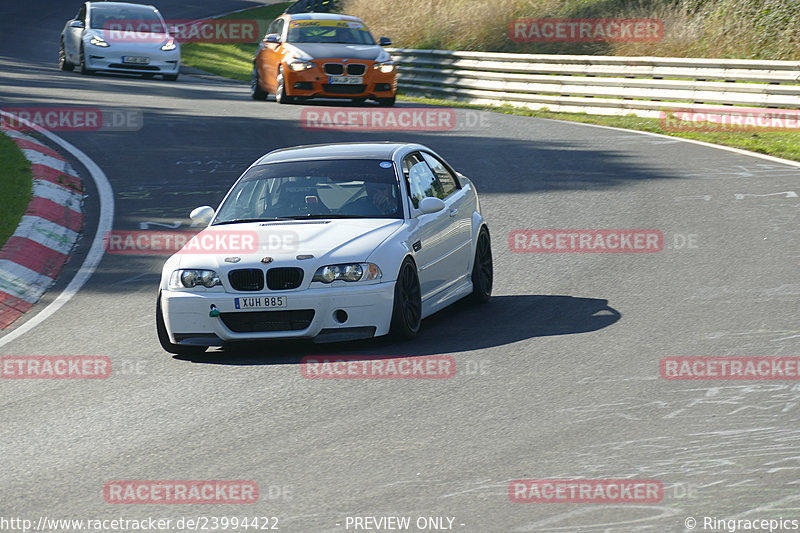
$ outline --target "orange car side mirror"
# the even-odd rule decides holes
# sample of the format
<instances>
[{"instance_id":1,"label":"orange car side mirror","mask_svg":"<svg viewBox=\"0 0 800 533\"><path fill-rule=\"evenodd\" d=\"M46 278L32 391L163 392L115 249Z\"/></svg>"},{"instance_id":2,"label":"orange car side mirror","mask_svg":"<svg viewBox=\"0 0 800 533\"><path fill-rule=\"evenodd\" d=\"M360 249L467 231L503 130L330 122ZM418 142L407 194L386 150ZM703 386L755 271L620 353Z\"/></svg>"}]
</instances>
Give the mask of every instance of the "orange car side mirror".
<instances>
[{"instance_id":1,"label":"orange car side mirror","mask_svg":"<svg viewBox=\"0 0 800 533\"><path fill-rule=\"evenodd\" d=\"M273 43L277 44L281 43L279 34L275 33L271 33L273 34L268 34L264 37L263 41L267 43Z\"/></svg>"}]
</instances>

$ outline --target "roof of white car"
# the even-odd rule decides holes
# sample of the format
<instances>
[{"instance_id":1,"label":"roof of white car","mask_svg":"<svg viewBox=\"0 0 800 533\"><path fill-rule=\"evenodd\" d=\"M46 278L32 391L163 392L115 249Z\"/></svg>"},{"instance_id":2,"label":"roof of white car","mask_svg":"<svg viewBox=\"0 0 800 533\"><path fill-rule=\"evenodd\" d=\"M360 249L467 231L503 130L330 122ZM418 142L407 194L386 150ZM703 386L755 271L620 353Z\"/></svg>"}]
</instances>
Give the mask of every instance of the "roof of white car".
<instances>
[{"instance_id":1,"label":"roof of white car","mask_svg":"<svg viewBox=\"0 0 800 533\"><path fill-rule=\"evenodd\" d=\"M114 2L102 1L100 2L88 2L90 7L118 7L122 6L126 7L139 8L156 9L155 6L148 4L144 4L125 2Z\"/></svg>"},{"instance_id":2,"label":"roof of white car","mask_svg":"<svg viewBox=\"0 0 800 533\"><path fill-rule=\"evenodd\" d=\"M254 164L264 164L278 162L321 159L383 159L390 160L396 151L402 148L413 149L426 149L426 147L418 144L384 141L385 142L359 143L342 143L299 146L275 150L263 156Z\"/></svg>"}]
</instances>

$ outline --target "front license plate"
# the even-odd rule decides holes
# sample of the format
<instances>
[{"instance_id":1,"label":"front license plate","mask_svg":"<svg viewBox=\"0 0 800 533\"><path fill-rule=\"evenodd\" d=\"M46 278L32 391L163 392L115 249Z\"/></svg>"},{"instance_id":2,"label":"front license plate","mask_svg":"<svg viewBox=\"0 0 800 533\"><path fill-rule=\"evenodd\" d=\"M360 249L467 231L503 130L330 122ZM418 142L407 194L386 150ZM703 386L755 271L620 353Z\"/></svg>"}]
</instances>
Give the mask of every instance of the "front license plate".
<instances>
[{"instance_id":1,"label":"front license plate","mask_svg":"<svg viewBox=\"0 0 800 533\"><path fill-rule=\"evenodd\" d=\"M363 83L363 76L329 76L329 84L338 84L355 85Z\"/></svg>"},{"instance_id":2,"label":"front license plate","mask_svg":"<svg viewBox=\"0 0 800 533\"><path fill-rule=\"evenodd\" d=\"M150 60L150 57L134 56L123 56L122 59L123 63L134 64L149 64Z\"/></svg>"},{"instance_id":3,"label":"front license plate","mask_svg":"<svg viewBox=\"0 0 800 533\"><path fill-rule=\"evenodd\" d=\"M261 310L265 309L284 308L288 307L288 298L285 296L272 296L268 297L250 297L234 298L234 304L236 309L246 310L251 309L257 309Z\"/></svg>"}]
</instances>

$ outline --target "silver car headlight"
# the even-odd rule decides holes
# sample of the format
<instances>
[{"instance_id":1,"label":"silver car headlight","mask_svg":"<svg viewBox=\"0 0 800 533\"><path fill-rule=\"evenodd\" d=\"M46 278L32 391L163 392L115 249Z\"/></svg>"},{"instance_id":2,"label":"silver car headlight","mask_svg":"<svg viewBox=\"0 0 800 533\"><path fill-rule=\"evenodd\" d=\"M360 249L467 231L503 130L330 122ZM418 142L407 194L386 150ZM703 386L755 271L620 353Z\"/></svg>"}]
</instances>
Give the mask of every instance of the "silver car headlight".
<instances>
[{"instance_id":1,"label":"silver car headlight","mask_svg":"<svg viewBox=\"0 0 800 533\"><path fill-rule=\"evenodd\" d=\"M219 277L215 271L211 270L189 269L180 269L174 271L171 276L169 282L169 288L173 289L192 288L200 285L209 288L222 284Z\"/></svg>"},{"instance_id":2,"label":"silver car headlight","mask_svg":"<svg viewBox=\"0 0 800 533\"><path fill-rule=\"evenodd\" d=\"M324 266L319 268L314 275L311 282L319 282L329 284L336 280L340 280L348 282L353 282L379 280L382 276L380 268L375 263L356 263L352 264L341 264Z\"/></svg>"},{"instance_id":3,"label":"silver car headlight","mask_svg":"<svg viewBox=\"0 0 800 533\"><path fill-rule=\"evenodd\" d=\"M394 71L396 67L394 61L384 61L386 62L375 63L373 66L374 69L379 70L383 73L390 73Z\"/></svg>"},{"instance_id":4,"label":"silver car headlight","mask_svg":"<svg viewBox=\"0 0 800 533\"><path fill-rule=\"evenodd\" d=\"M176 49L177 48L177 44L175 42L174 38L170 37L161 47L160 49L163 51L171 51Z\"/></svg>"},{"instance_id":5,"label":"silver car headlight","mask_svg":"<svg viewBox=\"0 0 800 533\"><path fill-rule=\"evenodd\" d=\"M287 65L291 70L296 72L308 70L314 67L316 65L310 61L298 60L294 60Z\"/></svg>"},{"instance_id":6,"label":"silver car headlight","mask_svg":"<svg viewBox=\"0 0 800 533\"><path fill-rule=\"evenodd\" d=\"M93 45L100 47L109 47L110 45L102 38L98 36L92 36L89 42Z\"/></svg>"}]
</instances>

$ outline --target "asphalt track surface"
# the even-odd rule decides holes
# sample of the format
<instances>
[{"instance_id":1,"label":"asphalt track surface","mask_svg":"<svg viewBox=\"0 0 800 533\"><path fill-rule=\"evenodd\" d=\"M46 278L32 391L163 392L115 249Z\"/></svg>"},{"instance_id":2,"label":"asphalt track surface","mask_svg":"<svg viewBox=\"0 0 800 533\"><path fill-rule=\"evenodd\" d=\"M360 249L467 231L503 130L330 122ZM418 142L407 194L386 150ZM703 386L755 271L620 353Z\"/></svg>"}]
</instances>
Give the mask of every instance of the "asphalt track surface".
<instances>
[{"instance_id":1,"label":"asphalt track surface","mask_svg":"<svg viewBox=\"0 0 800 533\"><path fill-rule=\"evenodd\" d=\"M251 101L246 85L185 75L176 83L116 76L84 76L55 68L59 29L79 5L59 0L12 1L0 5L0 103L4 106L95 106L142 111L145 122L139 131L59 132L105 171L114 190L115 229L138 229L141 222L188 225L187 212L199 205L216 205L239 173L258 156L274 148L306 143L387 139L429 144L475 182L492 231L496 281L493 300L486 306L459 304L426 320L416 341L400 344L382 340L348 345L258 345L229 353L214 351L190 360L163 353L154 332L154 306L162 256L106 255L89 281L66 305L27 333L0 348L2 355L107 355L119 370L106 380L0 380L0 517L88 519L275 516L282 532L345 531L347 516L451 517L456 531L685 531L685 518L696 517L703 532L703 516L724 519L800 518L799 387L792 381L666 381L659 376L659 361L666 356L800 356L800 331L797 326L800 199L788 191L800 191L799 167L662 137L540 119L481 113L479 125L442 132L314 132L299 127L302 107ZM297 364L307 354L453 355L457 374L446 380L307 380ZM645 228L663 231L665 248L654 254L523 254L510 251L507 236L515 229ZM251 505L116 505L104 503L103 485L112 480L241 480L257 481L262 497ZM650 504L513 503L507 493L511 479L658 479L665 485L663 500ZM233 10L253 3L163 0L158 5L167 18L187 18ZM65 276L69 278L85 255L99 208L88 173L74 160L88 184L87 230ZM33 309L32 317L53 299L67 278ZM692 234L696 246L675 248Z\"/></svg>"}]
</instances>

